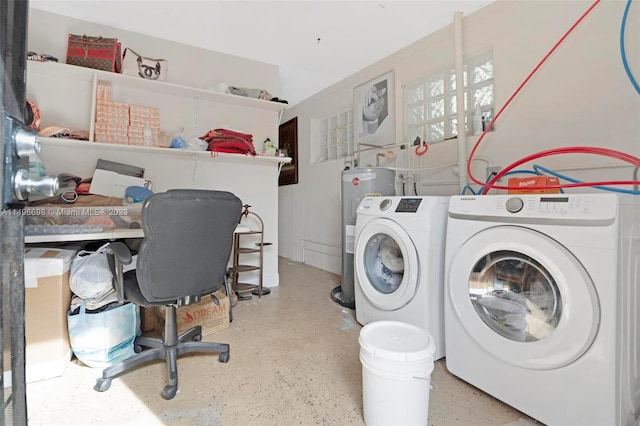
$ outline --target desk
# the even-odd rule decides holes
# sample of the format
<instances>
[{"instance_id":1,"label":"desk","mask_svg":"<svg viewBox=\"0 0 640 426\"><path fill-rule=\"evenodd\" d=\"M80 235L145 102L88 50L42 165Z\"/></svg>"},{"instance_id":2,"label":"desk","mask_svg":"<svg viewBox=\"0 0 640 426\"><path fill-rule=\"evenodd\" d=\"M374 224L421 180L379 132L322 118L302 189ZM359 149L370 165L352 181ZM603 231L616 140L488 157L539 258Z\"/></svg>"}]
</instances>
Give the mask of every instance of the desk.
<instances>
[{"instance_id":1,"label":"desk","mask_svg":"<svg viewBox=\"0 0 640 426\"><path fill-rule=\"evenodd\" d=\"M132 229L124 228L110 228L112 229L107 229L102 232L71 234L55 234L33 235L25 236L25 244L36 243L59 242L84 241L91 240L112 240L126 238L144 238L143 228ZM249 231L249 226L239 225L236 228L235 232L245 232Z\"/></svg>"},{"instance_id":2,"label":"desk","mask_svg":"<svg viewBox=\"0 0 640 426\"><path fill-rule=\"evenodd\" d=\"M85 241L90 240L112 240L124 238L143 238L144 234L141 228L136 229L114 228L107 229L102 232L63 234L54 234L32 235L25 236L25 244L35 243L58 242Z\"/></svg>"}]
</instances>

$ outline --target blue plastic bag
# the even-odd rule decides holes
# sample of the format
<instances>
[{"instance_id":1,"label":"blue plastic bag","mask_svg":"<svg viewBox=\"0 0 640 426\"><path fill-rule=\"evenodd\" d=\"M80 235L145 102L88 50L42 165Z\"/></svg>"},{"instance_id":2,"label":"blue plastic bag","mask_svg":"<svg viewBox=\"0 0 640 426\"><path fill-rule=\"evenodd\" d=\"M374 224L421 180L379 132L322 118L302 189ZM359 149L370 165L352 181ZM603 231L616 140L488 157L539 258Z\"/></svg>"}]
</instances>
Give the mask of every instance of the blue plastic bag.
<instances>
[{"instance_id":1,"label":"blue plastic bag","mask_svg":"<svg viewBox=\"0 0 640 426\"><path fill-rule=\"evenodd\" d=\"M83 363L90 367L103 368L129 358L135 355L134 346L134 340L140 332L140 323L138 306L132 303L128 303L102 311L93 313L85 311L85 301L81 302L79 313L74 315L69 311L67 317L70 343L75 356Z\"/></svg>"}]
</instances>

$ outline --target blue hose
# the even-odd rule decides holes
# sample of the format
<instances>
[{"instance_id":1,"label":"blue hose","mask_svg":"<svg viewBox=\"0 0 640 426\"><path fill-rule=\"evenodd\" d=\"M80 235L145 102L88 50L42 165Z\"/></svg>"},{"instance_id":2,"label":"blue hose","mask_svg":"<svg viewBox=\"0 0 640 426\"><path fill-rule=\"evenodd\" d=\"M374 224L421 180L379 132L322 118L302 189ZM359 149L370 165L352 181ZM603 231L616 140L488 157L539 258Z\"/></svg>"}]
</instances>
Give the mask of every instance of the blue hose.
<instances>
[{"instance_id":1,"label":"blue hose","mask_svg":"<svg viewBox=\"0 0 640 426\"><path fill-rule=\"evenodd\" d=\"M567 181L574 183L581 183L582 181L566 176L551 170L539 165L533 165L533 169L537 172L543 172ZM640 191L620 189L616 188L612 188L604 186L591 186L594 188L607 191L621 193L625 194L640 195Z\"/></svg>"},{"instance_id":2,"label":"blue hose","mask_svg":"<svg viewBox=\"0 0 640 426\"><path fill-rule=\"evenodd\" d=\"M636 81L632 73L628 64L626 55L625 50L625 45L624 38L627 18L630 7L632 0L627 0L625 7L621 24L620 33L620 48L623 65L629 79L636 90L640 95L640 87Z\"/></svg>"}]
</instances>

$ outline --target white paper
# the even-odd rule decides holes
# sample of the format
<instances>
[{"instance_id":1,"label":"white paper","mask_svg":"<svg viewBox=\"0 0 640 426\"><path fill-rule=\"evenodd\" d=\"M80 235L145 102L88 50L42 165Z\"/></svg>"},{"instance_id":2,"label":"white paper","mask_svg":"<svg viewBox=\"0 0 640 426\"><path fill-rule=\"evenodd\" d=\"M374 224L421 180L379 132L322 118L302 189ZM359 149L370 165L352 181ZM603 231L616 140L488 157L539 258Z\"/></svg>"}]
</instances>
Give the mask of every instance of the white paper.
<instances>
[{"instance_id":1,"label":"white paper","mask_svg":"<svg viewBox=\"0 0 640 426\"><path fill-rule=\"evenodd\" d=\"M130 186L140 186L152 190L152 185L151 181L147 179L124 175L111 171L100 169L96 169L93 176L90 188L90 193L100 195L111 197L124 198L126 188Z\"/></svg>"}]
</instances>

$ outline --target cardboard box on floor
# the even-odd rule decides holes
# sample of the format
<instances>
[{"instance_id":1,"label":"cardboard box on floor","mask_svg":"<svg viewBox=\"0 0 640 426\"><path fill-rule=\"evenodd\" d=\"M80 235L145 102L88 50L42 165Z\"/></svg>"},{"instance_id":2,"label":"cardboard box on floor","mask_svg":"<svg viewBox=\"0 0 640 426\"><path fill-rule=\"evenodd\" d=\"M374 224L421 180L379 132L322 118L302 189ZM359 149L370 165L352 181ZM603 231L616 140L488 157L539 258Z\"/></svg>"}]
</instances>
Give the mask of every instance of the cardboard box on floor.
<instances>
[{"instance_id":1,"label":"cardboard box on floor","mask_svg":"<svg viewBox=\"0 0 640 426\"><path fill-rule=\"evenodd\" d=\"M71 263L76 254L76 250L67 250L52 248L26 248L25 253L25 263L24 267L25 283L25 326L26 348L26 379L27 383L46 379L61 376L71 359L71 350L68 336L67 315L70 306L71 292L69 285L69 272Z\"/></svg>"},{"instance_id":2,"label":"cardboard box on floor","mask_svg":"<svg viewBox=\"0 0 640 426\"><path fill-rule=\"evenodd\" d=\"M204 336L229 328L229 299L223 291L219 290L214 293L220 303L217 306L209 296L204 296L200 302L178 308L177 311L177 322L179 334L198 324L202 327L202 335ZM164 309L157 307L145 308L141 310L141 327L143 332L149 332L162 333L164 326Z\"/></svg>"}]
</instances>

